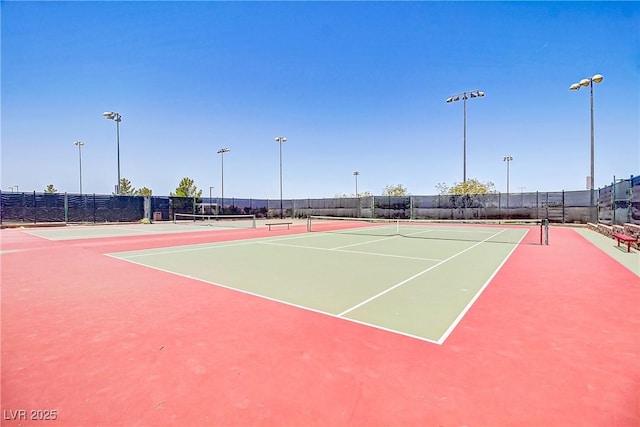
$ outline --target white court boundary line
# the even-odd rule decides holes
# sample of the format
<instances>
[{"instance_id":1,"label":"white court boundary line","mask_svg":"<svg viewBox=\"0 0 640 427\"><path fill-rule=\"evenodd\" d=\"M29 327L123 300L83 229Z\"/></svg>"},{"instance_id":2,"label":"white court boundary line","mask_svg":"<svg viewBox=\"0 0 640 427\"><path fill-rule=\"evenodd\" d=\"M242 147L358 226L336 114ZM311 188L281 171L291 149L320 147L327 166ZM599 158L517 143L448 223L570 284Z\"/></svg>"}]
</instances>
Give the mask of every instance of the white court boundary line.
<instances>
[{"instance_id":1,"label":"white court boundary line","mask_svg":"<svg viewBox=\"0 0 640 427\"><path fill-rule=\"evenodd\" d=\"M203 250L224 248L261 243L268 243L272 241L290 240L310 237L307 233L290 236L264 237L260 237L245 239L238 241L224 241L205 243L183 245L171 247L171 249L162 250L161 248L136 250L132 251L117 252L112 254L122 253L123 254L134 252L145 252L143 253L135 253L121 258L131 258L158 255L170 254L195 251Z\"/></svg>"},{"instance_id":2,"label":"white court boundary line","mask_svg":"<svg viewBox=\"0 0 640 427\"><path fill-rule=\"evenodd\" d=\"M263 243L278 242L288 240L302 239L312 237L321 237L336 236L332 233L323 233L311 235L308 233L301 234L271 237L258 237L237 241L224 241L205 243L180 245L162 250L162 248L135 250L137 251L126 251L118 253L137 252L147 252L128 255L127 258L140 257L161 254L169 254L194 251L216 248L222 248L245 245L259 243Z\"/></svg>"},{"instance_id":3,"label":"white court boundary line","mask_svg":"<svg viewBox=\"0 0 640 427\"><path fill-rule=\"evenodd\" d=\"M337 316L343 316L348 313L394 290L416 278L438 267L472 249L492 238L506 231L506 229L504 229L471 246L457 253L418 273L398 283L350 308L342 312Z\"/></svg>"},{"instance_id":4,"label":"white court boundary line","mask_svg":"<svg viewBox=\"0 0 640 427\"><path fill-rule=\"evenodd\" d=\"M404 332L361 321L356 319L352 319L344 317L331 313L279 299L228 285L203 279L185 274L172 271L124 258L119 257L112 254L104 254L115 259L127 262L147 268L182 277L240 293L282 304L334 318L359 324L365 326L370 327L392 333L409 337L414 339L435 344L440 344L438 341Z\"/></svg>"},{"instance_id":5,"label":"white court boundary line","mask_svg":"<svg viewBox=\"0 0 640 427\"><path fill-rule=\"evenodd\" d=\"M356 251L345 250L337 248L323 248L307 246L284 244L277 243L271 242L255 242L258 244L287 247L302 249L325 251L368 255L375 256L416 260L438 262L443 260L437 259L417 257L405 256L402 255L384 254L372 252ZM351 245L347 245L346 247L353 246Z\"/></svg>"},{"instance_id":6,"label":"white court boundary line","mask_svg":"<svg viewBox=\"0 0 640 427\"><path fill-rule=\"evenodd\" d=\"M529 231L528 228L519 241L505 257L486 281L483 285L456 318L449 327L443 334L438 341L444 344L444 342L457 326L476 301L484 291L485 289L493 279L497 273L501 270L502 267L511 256L515 250L522 241Z\"/></svg>"},{"instance_id":7,"label":"white court boundary line","mask_svg":"<svg viewBox=\"0 0 640 427\"><path fill-rule=\"evenodd\" d=\"M232 244L223 244L226 242L218 242L196 245L201 247L189 249L189 245L185 245L183 250L155 252L135 255L128 257L124 256L125 252L104 254L109 257L156 270L245 294L331 317L396 334L439 345L443 344L467 313L528 233L528 228L518 242L513 244L513 247L494 271L443 334L436 340L393 329L351 318L344 315L368 303L426 273L510 229L504 228L483 240L465 249L406 279L354 306L338 314L331 313L254 292L172 271L131 260L130 258L171 253L187 252L191 250L200 250L252 244L270 244L276 246L290 246L298 248L321 250L338 252L359 253L375 256L387 256L431 261L435 260L353 251L345 251L333 249L281 244L276 241L294 239L306 237L306 234L292 236L268 238L260 238L250 239ZM332 235L330 233L320 235Z\"/></svg>"},{"instance_id":8,"label":"white court boundary line","mask_svg":"<svg viewBox=\"0 0 640 427\"><path fill-rule=\"evenodd\" d=\"M91 239L130 237L150 235L174 234L209 231L210 232L219 232L249 229L249 227L243 228L242 227L236 228L220 226L211 226L180 224L167 223L158 225L163 228L161 232L147 225L134 224L126 225L99 224L91 225L79 225L69 224L63 227L57 227L40 229L34 228L28 228L20 229L20 231L30 235L36 237L51 241L65 241ZM65 237L57 238L48 236L45 234L61 234L65 233L72 234L73 231L79 231L81 230L94 230L82 235L74 235L71 237ZM125 231L125 233L109 232L101 234L101 230Z\"/></svg>"},{"instance_id":9,"label":"white court boundary line","mask_svg":"<svg viewBox=\"0 0 640 427\"><path fill-rule=\"evenodd\" d=\"M22 230L24 233L51 241L65 241L91 239L130 237L157 234L162 234L150 229L134 225L130 227L111 225L101 227L100 225L93 226L89 225L75 226L70 225L62 228L50 228L46 230L30 231ZM92 230L95 232L89 232L82 235L74 235L71 237L53 238L46 235L47 231L50 231L49 235L58 232L62 234L66 232L71 235L73 231L78 231L80 230ZM115 230L114 234L108 232L100 235L99 230ZM117 233L118 230L123 231L127 231L127 233ZM44 231L45 231L45 235L38 233Z\"/></svg>"}]
</instances>

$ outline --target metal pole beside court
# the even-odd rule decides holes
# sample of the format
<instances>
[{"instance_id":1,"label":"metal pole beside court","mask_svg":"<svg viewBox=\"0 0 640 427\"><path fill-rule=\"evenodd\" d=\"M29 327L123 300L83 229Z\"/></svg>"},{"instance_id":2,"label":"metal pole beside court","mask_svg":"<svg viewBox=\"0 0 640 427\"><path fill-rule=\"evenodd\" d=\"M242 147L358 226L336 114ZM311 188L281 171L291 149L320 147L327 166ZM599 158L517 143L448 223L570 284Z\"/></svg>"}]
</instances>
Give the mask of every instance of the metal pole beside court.
<instances>
[{"instance_id":1,"label":"metal pole beside court","mask_svg":"<svg viewBox=\"0 0 640 427\"><path fill-rule=\"evenodd\" d=\"M222 148L217 151L218 154L221 154L221 196L222 210L222 214L224 214L224 154L230 152L230 148Z\"/></svg>"},{"instance_id":2,"label":"metal pole beside court","mask_svg":"<svg viewBox=\"0 0 640 427\"><path fill-rule=\"evenodd\" d=\"M282 144L283 142L287 142L287 138L283 136L275 137L275 141L279 143L279 153L280 175L280 218L284 218L283 203L283 189L282 166Z\"/></svg>"}]
</instances>

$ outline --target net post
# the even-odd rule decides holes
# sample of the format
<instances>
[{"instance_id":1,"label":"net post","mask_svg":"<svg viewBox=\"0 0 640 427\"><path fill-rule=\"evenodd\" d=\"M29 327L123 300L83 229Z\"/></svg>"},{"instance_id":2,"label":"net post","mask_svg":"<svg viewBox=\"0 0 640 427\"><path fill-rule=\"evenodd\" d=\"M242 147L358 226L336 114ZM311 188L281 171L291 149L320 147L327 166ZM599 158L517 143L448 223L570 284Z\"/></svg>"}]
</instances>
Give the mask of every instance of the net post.
<instances>
[{"instance_id":1,"label":"net post","mask_svg":"<svg viewBox=\"0 0 640 427\"><path fill-rule=\"evenodd\" d=\"M257 228L256 223L256 218L255 213L252 217L252 228L255 229Z\"/></svg>"},{"instance_id":2,"label":"net post","mask_svg":"<svg viewBox=\"0 0 640 427\"><path fill-rule=\"evenodd\" d=\"M539 221L540 229L540 245L543 245L543 236L544 220L536 220Z\"/></svg>"},{"instance_id":3,"label":"net post","mask_svg":"<svg viewBox=\"0 0 640 427\"><path fill-rule=\"evenodd\" d=\"M544 225L545 235L545 244L548 245L549 245L549 221L548 219L544 219L543 221Z\"/></svg>"}]
</instances>

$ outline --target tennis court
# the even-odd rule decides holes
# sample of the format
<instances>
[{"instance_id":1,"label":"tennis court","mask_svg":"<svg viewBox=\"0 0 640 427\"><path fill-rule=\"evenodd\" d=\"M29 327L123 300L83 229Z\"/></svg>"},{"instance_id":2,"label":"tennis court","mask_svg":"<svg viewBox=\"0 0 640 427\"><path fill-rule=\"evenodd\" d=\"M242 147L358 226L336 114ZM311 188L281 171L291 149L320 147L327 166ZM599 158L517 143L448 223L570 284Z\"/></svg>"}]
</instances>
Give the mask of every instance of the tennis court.
<instances>
[{"instance_id":1,"label":"tennis court","mask_svg":"<svg viewBox=\"0 0 640 427\"><path fill-rule=\"evenodd\" d=\"M134 223L136 224L125 223L121 224L117 223L85 225L81 224L62 227L28 228L24 231L51 240L69 240L93 238L123 237L132 236L200 232L204 230L217 231L257 228L255 215L226 215L222 216L208 215L177 214L178 219L171 222L159 222L151 224Z\"/></svg>"},{"instance_id":2,"label":"tennis court","mask_svg":"<svg viewBox=\"0 0 640 427\"><path fill-rule=\"evenodd\" d=\"M316 218L270 229L260 220L253 226L170 223L11 229L1 230L2 290L2 426L43 425L47 415L46 425L168 426L172 425L353 426L489 425L494 426L638 425L640 330L640 254L620 251L612 239L591 238L590 230L530 223L383 221L361 221Z\"/></svg>"},{"instance_id":3,"label":"tennis court","mask_svg":"<svg viewBox=\"0 0 640 427\"><path fill-rule=\"evenodd\" d=\"M124 260L325 314L441 344L530 229L526 227L499 225L479 227L472 224L386 221L361 221L318 218L310 226L315 232L298 235L147 250L110 254L115 257Z\"/></svg>"}]
</instances>

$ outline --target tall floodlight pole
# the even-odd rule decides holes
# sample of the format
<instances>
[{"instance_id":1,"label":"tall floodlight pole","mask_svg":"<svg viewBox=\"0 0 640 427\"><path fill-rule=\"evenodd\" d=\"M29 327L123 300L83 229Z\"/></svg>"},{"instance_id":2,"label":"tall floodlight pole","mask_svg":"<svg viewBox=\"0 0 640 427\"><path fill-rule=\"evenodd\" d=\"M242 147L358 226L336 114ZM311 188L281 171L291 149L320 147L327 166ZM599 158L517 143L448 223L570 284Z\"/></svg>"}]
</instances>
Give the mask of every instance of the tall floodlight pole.
<instances>
[{"instance_id":1,"label":"tall floodlight pole","mask_svg":"<svg viewBox=\"0 0 640 427\"><path fill-rule=\"evenodd\" d=\"M569 90L578 90L582 87L590 86L590 162L590 175L589 180L590 200L591 220L595 222L594 207L594 155L595 147L594 124L594 106L593 87L593 83L601 83L604 77L600 74L596 74L592 77L582 79L579 83L575 83L570 86Z\"/></svg>"},{"instance_id":2,"label":"tall floodlight pole","mask_svg":"<svg viewBox=\"0 0 640 427\"><path fill-rule=\"evenodd\" d=\"M507 166L506 169L507 177L506 184L507 204L507 210L509 207L509 164L512 160L513 162L513 157L511 155L507 155L503 157L503 161L505 161Z\"/></svg>"},{"instance_id":3,"label":"tall floodlight pole","mask_svg":"<svg viewBox=\"0 0 640 427\"><path fill-rule=\"evenodd\" d=\"M224 214L224 154L230 152L230 148L222 148L217 151L217 153L221 155L221 194L222 202L221 200L222 206L222 214Z\"/></svg>"},{"instance_id":4,"label":"tall floodlight pole","mask_svg":"<svg viewBox=\"0 0 640 427\"><path fill-rule=\"evenodd\" d=\"M78 147L79 157L79 187L80 195L84 194L83 193L82 188L82 159L81 148L84 144L84 142L80 141L74 141L76 142L72 143Z\"/></svg>"},{"instance_id":5,"label":"tall floodlight pole","mask_svg":"<svg viewBox=\"0 0 640 427\"><path fill-rule=\"evenodd\" d=\"M277 137L276 136L275 141L279 143L280 148L279 153L280 151L280 209L280 218L284 218L283 209L283 204L282 175L282 143L287 142L287 138L280 136L282 137Z\"/></svg>"},{"instance_id":6,"label":"tall floodlight pole","mask_svg":"<svg viewBox=\"0 0 640 427\"><path fill-rule=\"evenodd\" d=\"M120 171L120 161L119 138L119 124L121 121L121 115L116 112L104 112L102 115L107 119L116 121L117 135L117 176L116 195L120 195L121 176Z\"/></svg>"},{"instance_id":7,"label":"tall floodlight pole","mask_svg":"<svg viewBox=\"0 0 640 427\"><path fill-rule=\"evenodd\" d=\"M356 198L360 197L358 195L358 177L360 173L359 171L354 171L353 174L355 177L355 188L356 192L355 192Z\"/></svg>"},{"instance_id":8,"label":"tall floodlight pole","mask_svg":"<svg viewBox=\"0 0 640 427\"><path fill-rule=\"evenodd\" d=\"M463 182L466 183L466 176L467 178L466 169L466 136L467 132L466 127L466 103L467 99L471 98L484 97L485 93L479 90L472 90L474 91L460 93L452 96L446 99L447 103L455 102L461 100L463 101Z\"/></svg>"}]
</instances>

